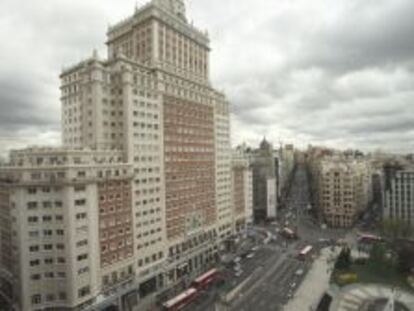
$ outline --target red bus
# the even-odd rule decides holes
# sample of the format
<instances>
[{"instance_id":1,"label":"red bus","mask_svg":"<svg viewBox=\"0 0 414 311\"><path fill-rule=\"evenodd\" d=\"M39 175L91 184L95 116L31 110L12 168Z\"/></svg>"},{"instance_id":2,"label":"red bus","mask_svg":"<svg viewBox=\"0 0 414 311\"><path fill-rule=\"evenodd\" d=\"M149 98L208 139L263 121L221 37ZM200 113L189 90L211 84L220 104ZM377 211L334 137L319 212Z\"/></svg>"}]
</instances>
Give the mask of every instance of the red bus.
<instances>
[{"instance_id":1,"label":"red bus","mask_svg":"<svg viewBox=\"0 0 414 311\"><path fill-rule=\"evenodd\" d=\"M171 299L162 305L163 306L162 310L165 311L177 311L182 309L193 301L197 298L197 290L194 288L189 288L189 289L175 297Z\"/></svg>"},{"instance_id":2,"label":"red bus","mask_svg":"<svg viewBox=\"0 0 414 311\"><path fill-rule=\"evenodd\" d=\"M370 234L365 234L359 233L358 236L358 242L367 243L379 242L383 241L383 239L382 237Z\"/></svg>"},{"instance_id":3,"label":"red bus","mask_svg":"<svg viewBox=\"0 0 414 311\"><path fill-rule=\"evenodd\" d=\"M297 237L296 233L294 231L287 227L285 227L281 232L281 234L285 237L289 239L296 239Z\"/></svg>"},{"instance_id":4,"label":"red bus","mask_svg":"<svg viewBox=\"0 0 414 311\"><path fill-rule=\"evenodd\" d=\"M216 269L212 269L200 276L193 282L193 286L198 289L203 289L207 287L208 287L209 284L216 280L219 276L219 271Z\"/></svg>"},{"instance_id":5,"label":"red bus","mask_svg":"<svg viewBox=\"0 0 414 311\"><path fill-rule=\"evenodd\" d=\"M313 249L314 248L310 245L308 245L299 252L298 257L299 259L304 260L309 254Z\"/></svg>"}]
</instances>

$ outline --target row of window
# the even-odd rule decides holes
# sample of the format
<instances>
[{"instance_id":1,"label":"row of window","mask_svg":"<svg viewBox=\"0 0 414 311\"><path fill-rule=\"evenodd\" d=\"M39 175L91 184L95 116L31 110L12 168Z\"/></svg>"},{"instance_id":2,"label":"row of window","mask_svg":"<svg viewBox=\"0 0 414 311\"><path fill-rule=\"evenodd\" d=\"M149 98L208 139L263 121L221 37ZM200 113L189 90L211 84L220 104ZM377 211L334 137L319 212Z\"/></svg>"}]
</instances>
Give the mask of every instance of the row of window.
<instances>
[{"instance_id":1,"label":"row of window","mask_svg":"<svg viewBox=\"0 0 414 311\"><path fill-rule=\"evenodd\" d=\"M39 206L41 206L46 209L55 207L58 208L62 208L63 206L63 205L62 201L57 201L53 202L49 201L38 202L34 201L31 201L27 203L27 209L30 210L34 210L38 209Z\"/></svg>"},{"instance_id":2,"label":"row of window","mask_svg":"<svg viewBox=\"0 0 414 311\"><path fill-rule=\"evenodd\" d=\"M65 245L60 243L55 245L53 244L44 244L43 246L43 250L47 251L51 251L55 248L58 250L63 250L65 249ZM29 251L33 253L35 252L39 252L41 250L41 246L39 245L32 245L30 246L29 247Z\"/></svg>"},{"instance_id":3,"label":"row of window","mask_svg":"<svg viewBox=\"0 0 414 311\"><path fill-rule=\"evenodd\" d=\"M53 257L48 257L43 260L43 263L46 265L52 265L56 263L56 264L61 265L66 263L66 259L63 257L51 258ZM42 263L40 259L32 259L34 260L30 260L29 264L31 267L35 267L41 265Z\"/></svg>"},{"instance_id":4,"label":"row of window","mask_svg":"<svg viewBox=\"0 0 414 311\"><path fill-rule=\"evenodd\" d=\"M138 244L137 246L137 250L139 250L143 248L147 248L156 244L157 243L161 242L162 240L162 239L160 236L159 238L152 240L148 242L146 242L142 244Z\"/></svg>"},{"instance_id":5,"label":"row of window","mask_svg":"<svg viewBox=\"0 0 414 311\"><path fill-rule=\"evenodd\" d=\"M37 216L29 216L27 219L28 223L30 224L34 224L39 222L40 220L41 219L43 223L49 223L53 221L53 216L51 215L45 215L41 217L41 218ZM63 215L55 215L54 219L55 217L56 222L62 222L64 218Z\"/></svg>"},{"instance_id":6,"label":"row of window","mask_svg":"<svg viewBox=\"0 0 414 311\"><path fill-rule=\"evenodd\" d=\"M157 223L160 223L161 222L161 218L155 218L157 219L152 219L148 221L140 222L136 224L136 228L139 228L148 226L153 225Z\"/></svg>"},{"instance_id":7,"label":"row of window","mask_svg":"<svg viewBox=\"0 0 414 311\"><path fill-rule=\"evenodd\" d=\"M42 274L32 274L30 278L31 278L32 281L39 281L43 279L51 279L58 278L63 279L61 278L66 278L66 272L46 272Z\"/></svg>"},{"instance_id":8,"label":"row of window","mask_svg":"<svg viewBox=\"0 0 414 311\"><path fill-rule=\"evenodd\" d=\"M38 305L43 303L44 302L48 302L61 301L63 302L67 300L67 296L66 292L60 292L56 294L54 293L50 293L42 295L43 294L36 294L31 296L31 301L32 305Z\"/></svg>"},{"instance_id":9,"label":"row of window","mask_svg":"<svg viewBox=\"0 0 414 311\"><path fill-rule=\"evenodd\" d=\"M158 252L160 253L154 254L151 256L146 257L143 259L139 259L138 262L138 267L142 267L143 266L162 259L164 255L163 252Z\"/></svg>"},{"instance_id":10,"label":"row of window","mask_svg":"<svg viewBox=\"0 0 414 311\"><path fill-rule=\"evenodd\" d=\"M137 235L137 239L139 239L143 237L146 237L150 235L154 235L162 231L162 229L160 228L156 228L158 229L153 229Z\"/></svg>"},{"instance_id":11,"label":"row of window","mask_svg":"<svg viewBox=\"0 0 414 311\"><path fill-rule=\"evenodd\" d=\"M63 229L58 229L54 231L49 229L46 229L42 231L42 235L44 237L51 237L55 235L60 236L64 236L65 232ZM28 234L30 238L36 238L41 236L41 234L40 236L41 231L37 230L30 230Z\"/></svg>"}]
</instances>

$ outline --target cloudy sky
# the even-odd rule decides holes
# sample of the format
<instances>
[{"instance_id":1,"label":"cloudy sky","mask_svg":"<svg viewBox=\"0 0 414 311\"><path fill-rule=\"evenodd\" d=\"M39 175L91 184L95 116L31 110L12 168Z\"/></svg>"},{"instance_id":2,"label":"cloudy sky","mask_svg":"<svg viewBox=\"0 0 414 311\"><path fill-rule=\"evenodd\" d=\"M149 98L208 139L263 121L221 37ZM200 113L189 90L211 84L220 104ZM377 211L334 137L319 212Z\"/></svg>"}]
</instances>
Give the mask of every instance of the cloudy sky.
<instances>
[{"instance_id":1,"label":"cloudy sky","mask_svg":"<svg viewBox=\"0 0 414 311\"><path fill-rule=\"evenodd\" d=\"M216 87L226 92L233 106L232 131L233 145L245 141L255 145L264 135L275 142L291 142L298 145L321 144L342 148L355 147L367 150L381 149L413 152L414 138L414 3L410 0L187 0L188 16L198 27L209 30L212 43L212 81ZM0 154L12 148L19 148L31 144L60 144L60 130L59 74L62 68L77 62L90 55L93 48L98 48L103 57L106 53L104 43L107 26L132 13L136 2L132 0L0 0L0 7Z\"/></svg>"}]
</instances>

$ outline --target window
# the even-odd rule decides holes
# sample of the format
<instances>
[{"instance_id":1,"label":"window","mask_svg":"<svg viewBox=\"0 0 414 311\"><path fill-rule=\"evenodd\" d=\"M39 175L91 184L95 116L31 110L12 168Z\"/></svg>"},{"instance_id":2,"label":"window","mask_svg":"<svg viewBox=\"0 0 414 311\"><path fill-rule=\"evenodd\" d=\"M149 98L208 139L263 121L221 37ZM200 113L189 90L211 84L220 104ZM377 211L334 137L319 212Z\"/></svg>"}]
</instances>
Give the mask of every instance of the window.
<instances>
[{"instance_id":1,"label":"window","mask_svg":"<svg viewBox=\"0 0 414 311\"><path fill-rule=\"evenodd\" d=\"M84 206L86 204L86 200L84 199L78 199L80 200L75 200L75 206Z\"/></svg>"},{"instance_id":2,"label":"window","mask_svg":"<svg viewBox=\"0 0 414 311\"><path fill-rule=\"evenodd\" d=\"M40 260L32 260L31 262L30 260L30 265L31 267L40 265Z\"/></svg>"},{"instance_id":3,"label":"window","mask_svg":"<svg viewBox=\"0 0 414 311\"><path fill-rule=\"evenodd\" d=\"M36 294L38 295L34 295L31 297L31 301L33 305L40 304L42 300L42 298L40 294Z\"/></svg>"},{"instance_id":4,"label":"window","mask_svg":"<svg viewBox=\"0 0 414 311\"><path fill-rule=\"evenodd\" d=\"M57 244L56 247L58 250L64 250L65 249L65 245L63 244Z\"/></svg>"},{"instance_id":5,"label":"window","mask_svg":"<svg viewBox=\"0 0 414 311\"><path fill-rule=\"evenodd\" d=\"M28 210L33 210L37 208L37 202L28 202L27 205Z\"/></svg>"},{"instance_id":6,"label":"window","mask_svg":"<svg viewBox=\"0 0 414 311\"><path fill-rule=\"evenodd\" d=\"M44 250L52 250L53 249L53 245L51 244L45 244L44 246Z\"/></svg>"},{"instance_id":7,"label":"window","mask_svg":"<svg viewBox=\"0 0 414 311\"><path fill-rule=\"evenodd\" d=\"M85 239L85 240L78 241L77 243L77 247L80 247L88 245L88 240Z\"/></svg>"},{"instance_id":8,"label":"window","mask_svg":"<svg viewBox=\"0 0 414 311\"><path fill-rule=\"evenodd\" d=\"M43 235L46 236L52 236L53 235L53 231L51 230L43 230Z\"/></svg>"},{"instance_id":9,"label":"window","mask_svg":"<svg viewBox=\"0 0 414 311\"><path fill-rule=\"evenodd\" d=\"M74 189L75 192L82 192L86 190L86 187L84 186L75 186Z\"/></svg>"},{"instance_id":10,"label":"window","mask_svg":"<svg viewBox=\"0 0 414 311\"><path fill-rule=\"evenodd\" d=\"M55 295L53 294L47 294L46 297L46 301L47 301L51 302L55 300Z\"/></svg>"},{"instance_id":11,"label":"window","mask_svg":"<svg viewBox=\"0 0 414 311\"><path fill-rule=\"evenodd\" d=\"M85 267L78 270L78 275L79 275L89 272L89 267Z\"/></svg>"},{"instance_id":12,"label":"window","mask_svg":"<svg viewBox=\"0 0 414 311\"><path fill-rule=\"evenodd\" d=\"M45 260L44 258L44 263L47 264L53 264L54 261L53 258L46 258Z\"/></svg>"},{"instance_id":13,"label":"window","mask_svg":"<svg viewBox=\"0 0 414 311\"><path fill-rule=\"evenodd\" d=\"M80 288L78 291L78 298L81 298L90 294L90 287L88 286L87 286Z\"/></svg>"},{"instance_id":14,"label":"window","mask_svg":"<svg viewBox=\"0 0 414 311\"><path fill-rule=\"evenodd\" d=\"M79 220L86 219L87 217L87 213L79 213L77 214L76 215L76 219Z\"/></svg>"},{"instance_id":15,"label":"window","mask_svg":"<svg viewBox=\"0 0 414 311\"><path fill-rule=\"evenodd\" d=\"M64 292L59 292L58 296L59 298L59 300L64 301L67 299L67 294Z\"/></svg>"},{"instance_id":16,"label":"window","mask_svg":"<svg viewBox=\"0 0 414 311\"><path fill-rule=\"evenodd\" d=\"M37 245L33 245L29 247L29 251L32 252L38 252L39 250L39 246Z\"/></svg>"},{"instance_id":17,"label":"window","mask_svg":"<svg viewBox=\"0 0 414 311\"><path fill-rule=\"evenodd\" d=\"M47 201L43 202L43 207L46 208L51 208L52 207L52 203Z\"/></svg>"},{"instance_id":18,"label":"window","mask_svg":"<svg viewBox=\"0 0 414 311\"><path fill-rule=\"evenodd\" d=\"M41 275L39 274L32 274L31 276L31 280L32 280L36 281L41 279Z\"/></svg>"},{"instance_id":19,"label":"window","mask_svg":"<svg viewBox=\"0 0 414 311\"><path fill-rule=\"evenodd\" d=\"M42 217L43 222L51 222L52 220L52 216L48 215Z\"/></svg>"},{"instance_id":20,"label":"window","mask_svg":"<svg viewBox=\"0 0 414 311\"><path fill-rule=\"evenodd\" d=\"M82 254L78 256L77 257L77 261L82 261L87 259L88 258L88 254Z\"/></svg>"},{"instance_id":21,"label":"window","mask_svg":"<svg viewBox=\"0 0 414 311\"><path fill-rule=\"evenodd\" d=\"M44 276L46 277L44 278L54 278L54 272L45 272Z\"/></svg>"},{"instance_id":22,"label":"window","mask_svg":"<svg viewBox=\"0 0 414 311\"><path fill-rule=\"evenodd\" d=\"M64 234L64 230L58 229L57 231L56 229L56 234L59 236L63 236Z\"/></svg>"},{"instance_id":23,"label":"window","mask_svg":"<svg viewBox=\"0 0 414 311\"><path fill-rule=\"evenodd\" d=\"M55 217L56 221L60 221L59 222L63 221L63 215L56 215Z\"/></svg>"},{"instance_id":24,"label":"window","mask_svg":"<svg viewBox=\"0 0 414 311\"><path fill-rule=\"evenodd\" d=\"M31 194L36 194L37 190L36 188L28 188L28 193Z\"/></svg>"}]
</instances>

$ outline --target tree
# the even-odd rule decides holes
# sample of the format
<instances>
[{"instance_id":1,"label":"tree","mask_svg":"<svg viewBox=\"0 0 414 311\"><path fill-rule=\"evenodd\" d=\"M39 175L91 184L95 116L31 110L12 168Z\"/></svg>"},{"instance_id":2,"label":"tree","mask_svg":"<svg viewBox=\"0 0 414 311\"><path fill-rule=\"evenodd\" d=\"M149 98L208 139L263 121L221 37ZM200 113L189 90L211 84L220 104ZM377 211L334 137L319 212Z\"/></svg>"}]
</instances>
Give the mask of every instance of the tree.
<instances>
[{"instance_id":1,"label":"tree","mask_svg":"<svg viewBox=\"0 0 414 311\"><path fill-rule=\"evenodd\" d=\"M351 252L349 248L350 247L343 247L339 255L335 264L335 269L340 270L346 270L350 268L352 263L351 258Z\"/></svg>"},{"instance_id":2,"label":"tree","mask_svg":"<svg viewBox=\"0 0 414 311\"><path fill-rule=\"evenodd\" d=\"M414 267L414 249L407 246L404 246L399 249L398 254L398 270L402 273L407 273L411 271Z\"/></svg>"},{"instance_id":3,"label":"tree","mask_svg":"<svg viewBox=\"0 0 414 311\"><path fill-rule=\"evenodd\" d=\"M398 219L384 219L382 222L382 227L381 225L382 232L384 235L390 238L394 241L399 238L404 237L410 237L413 233L413 227L408 223Z\"/></svg>"},{"instance_id":4,"label":"tree","mask_svg":"<svg viewBox=\"0 0 414 311\"><path fill-rule=\"evenodd\" d=\"M377 243L375 243L372 247L370 253L369 261L372 266L376 267L380 267L386 263L386 250L383 244Z\"/></svg>"}]
</instances>

